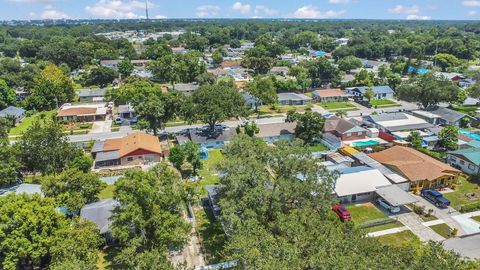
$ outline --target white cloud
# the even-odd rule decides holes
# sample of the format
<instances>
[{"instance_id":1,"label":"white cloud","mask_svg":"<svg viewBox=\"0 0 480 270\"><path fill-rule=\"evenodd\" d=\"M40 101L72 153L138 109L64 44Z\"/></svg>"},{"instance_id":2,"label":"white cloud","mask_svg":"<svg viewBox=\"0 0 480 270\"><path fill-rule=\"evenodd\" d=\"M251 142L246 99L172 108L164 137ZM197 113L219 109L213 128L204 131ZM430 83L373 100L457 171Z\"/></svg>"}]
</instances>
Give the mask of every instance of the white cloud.
<instances>
[{"instance_id":1,"label":"white cloud","mask_svg":"<svg viewBox=\"0 0 480 270\"><path fill-rule=\"evenodd\" d=\"M409 7L409 6L398 5L388 10L390 13L403 14L416 14L420 12L420 10L418 6L414 5Z\"/></svg>"},{"instance_id":2,"label":"white cloud","mask_svg":"<svg viewBox=\"0 0 480 270\"><path fill-rule=\"evenodd\" d=\"M163 15L155 15L154 18L157 19L167 19L167 17Z\"/></svg>"},{"instance_id":3,"label":"white cloud","mask_svg":"<svg viewBox=\"0 0 480 270\"><path fill-rule=\"evenodd\" d=\"M252 12L251 11L251 5L247 4L243 4L240 2L235 2L232 7L232 9L239 12L244 14Z\"/></svg>"},{"instance_id":4,"label":"white cloud","mask_svg":"<svg viewBox=\"0 0 480 270\"><path fill-rule=\"evenodd\" d=\"M329 0L329 3L334 4L346 4L351 3L354 1L350 0Z\"/></svg>"},{"instance_id":5,"label":"white cloud","mask_svg":"<svg viewBox=\"0 0 480 270\"><path fill-rule=\"evenodd\" d=\"M297 18L315 18L319 19L334 18L340 17L342 15L346 13L346 11L344 10L335 11L331 10L323 12L316 7L311 5L307 5L300 8L295 11L292 15L292 17Z\"/></svg>"},{"instance_id":6,"label":"white cloud","mask_svg":"<svg viewBox=\"0 0 480 270\"><path fill-rule=\"evenodd\" d=\"M205 5L197 7L196 11L196 15L199 17L205 17L218 15L221 9L219 6L211 5Z\"/></svg>"},{"instance_id":7,"label":"white cloud","mask_svg":"<svg viewBox=\"0 0 480 270\"><path fill-rule=\"evenodd\" d=\"M422 16L415 14L411 14L406 17L407 20L429 20L432 18L429 16Z\"/></svg>"},{"instance_id":8,"label":"white cloud","mask_svg":"<svg viewBox=\"0 0 480 270\"><path fill-rule=\"evenodd\" d=\"M97 17L108 18L117 18L132 19L144 17L142 14L142 16L137 14L138 11L143 13L145 9L145 2L135 0L131 1L113 0L100 0L92 6L86 6L85 10L92 15ZM149 8L153 8L157 6L156 5L148 1Z\"/></svg>"},{"instance_id":9,"label":"white cloud","mask_svg":"<svg viewBox=\"0 0 480 270\"><path fill-rule=\"evenodd\" d=\"M63 19L68 19L69 17L68 15L63 12L57 10L49 9L51 10L46 10L41 13L40 18L43 19L47 20L48 19L54 20Z\"/></svg>"},{"instance_id":10,"label":"white cloud","mask_svg":"<svg viewBox=\"0 0 480 270\"><path fill-rule=\"evenodd\" d=\"M254 13L257 14L264 14L270 16L276 15L278 12L277 10L271 9L265 6L261 5L257 5L254 10ZM258 18L258 16L255 17Z\"/></svg>"},{"instance_id":11,"label":"white cloud","mask_svg":"<svg viewBox=\"0 0 480 270\"><path fill-rule=\"evenodd\" d=\"M462 4L463 6L476 7L480 7L480 1L463 1Z\"/></svg>"},{"instance_id":12,"label":"white cloud","mask_svg":"<svg viewBox=\"0 0 480 270\"><path fill-rule=\"evenodd\" d=\"M468 14L467 12L468 16L473 16L477 14L477 11L471 10L473 11L469 11Z\"/></svg>"}]
</instances>

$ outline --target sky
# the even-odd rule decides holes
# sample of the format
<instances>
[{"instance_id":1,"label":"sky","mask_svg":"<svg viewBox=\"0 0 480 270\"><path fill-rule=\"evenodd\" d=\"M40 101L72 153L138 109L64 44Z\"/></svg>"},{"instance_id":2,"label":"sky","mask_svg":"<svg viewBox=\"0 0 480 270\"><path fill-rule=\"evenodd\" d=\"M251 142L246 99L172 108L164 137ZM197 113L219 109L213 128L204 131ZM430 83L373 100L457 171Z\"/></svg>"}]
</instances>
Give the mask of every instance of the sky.
<instances>
[{"instance_id":1,"label":"sky","mask_svg":"<svg viewBox=\"0 0 480 270\"><path fill-rule=\"evenodd\" d=\"M290 18L327 19L394 19L417 20L480 20L480 0L243 0L239 1L221 0L148 0L150 18ZM145 0L0 0L0 20L6 20L19 19L23 20L38 19L137 19L145 17Z\"/></svg>"}]
</instances>

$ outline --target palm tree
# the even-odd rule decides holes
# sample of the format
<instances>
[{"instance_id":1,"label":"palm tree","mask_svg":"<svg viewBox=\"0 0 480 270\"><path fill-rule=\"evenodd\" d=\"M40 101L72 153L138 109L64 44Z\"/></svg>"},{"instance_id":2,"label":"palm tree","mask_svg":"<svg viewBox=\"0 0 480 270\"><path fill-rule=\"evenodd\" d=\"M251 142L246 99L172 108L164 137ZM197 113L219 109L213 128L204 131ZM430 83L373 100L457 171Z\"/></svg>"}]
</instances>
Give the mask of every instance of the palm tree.
<instances>
[{"instance_id":1,"label":"palm tree","mask_svg":"<svg viewBox=\"0 0 480 270\"><path fill-rule=\"evenodd\" d=\"M348 116L347 115L346 111L342 110L338 111L334 114L337 116L341 118L346 117L344 116Z\"/></svg>"}]
</instances>

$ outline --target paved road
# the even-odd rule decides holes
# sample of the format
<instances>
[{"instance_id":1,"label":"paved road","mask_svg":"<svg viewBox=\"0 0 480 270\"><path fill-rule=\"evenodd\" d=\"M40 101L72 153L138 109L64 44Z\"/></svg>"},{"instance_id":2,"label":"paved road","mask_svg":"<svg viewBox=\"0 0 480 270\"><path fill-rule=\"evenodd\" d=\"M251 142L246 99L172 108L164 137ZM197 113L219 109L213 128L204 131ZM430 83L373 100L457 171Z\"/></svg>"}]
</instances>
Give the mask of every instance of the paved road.
<instances>
[{"instance_id":1,"label":"paved road","mask_svg":"<svg viewBox=\"0 0 480 270\"><path fill-rule=\"evenodd\" d=\"M414 103L407 102L398 100L393 100L396 102L400 104L401 105L396 107L382 108L375 109L373 108L368 108L355 102L350 102L355 106L356 106L358 110L357 111L353 111L347 112L347 116L352 117L363 116L372 114L374 111L378 113L391 112L406 111L419 110L418 106Z\"/></svg>"},{"instance_id":2,"label":"paved road","mask_svg":"<svg viewBox=\"0 0 480 270\"><path fill-rule=\"evenodd\" d=\"M443 244L445 249L453 250L463 256L473 258L480 259L480 234L470 236L457 238L453 238L446 240Z\"/></svg>"}]
</instances>

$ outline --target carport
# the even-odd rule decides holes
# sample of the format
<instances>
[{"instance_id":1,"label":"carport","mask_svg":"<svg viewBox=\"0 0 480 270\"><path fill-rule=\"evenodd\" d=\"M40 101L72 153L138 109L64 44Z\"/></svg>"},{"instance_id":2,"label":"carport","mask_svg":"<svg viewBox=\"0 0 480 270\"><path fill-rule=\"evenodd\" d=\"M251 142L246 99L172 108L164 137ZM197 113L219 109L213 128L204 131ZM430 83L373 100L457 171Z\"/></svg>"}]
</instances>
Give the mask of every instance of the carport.
<instances>
[{"instance_id":1,"label":"carport","mask_svg":"<svg viewBox=\"0 0 480 270\"><path fill-rule=\"evenodd\" d=\"M396 185L390 185L388 186L378 187L376 191L376 193L387 201L393 206L395 207L413 203L417 202L418 200L413 196Z\"/></svg>"}]
</instances>

